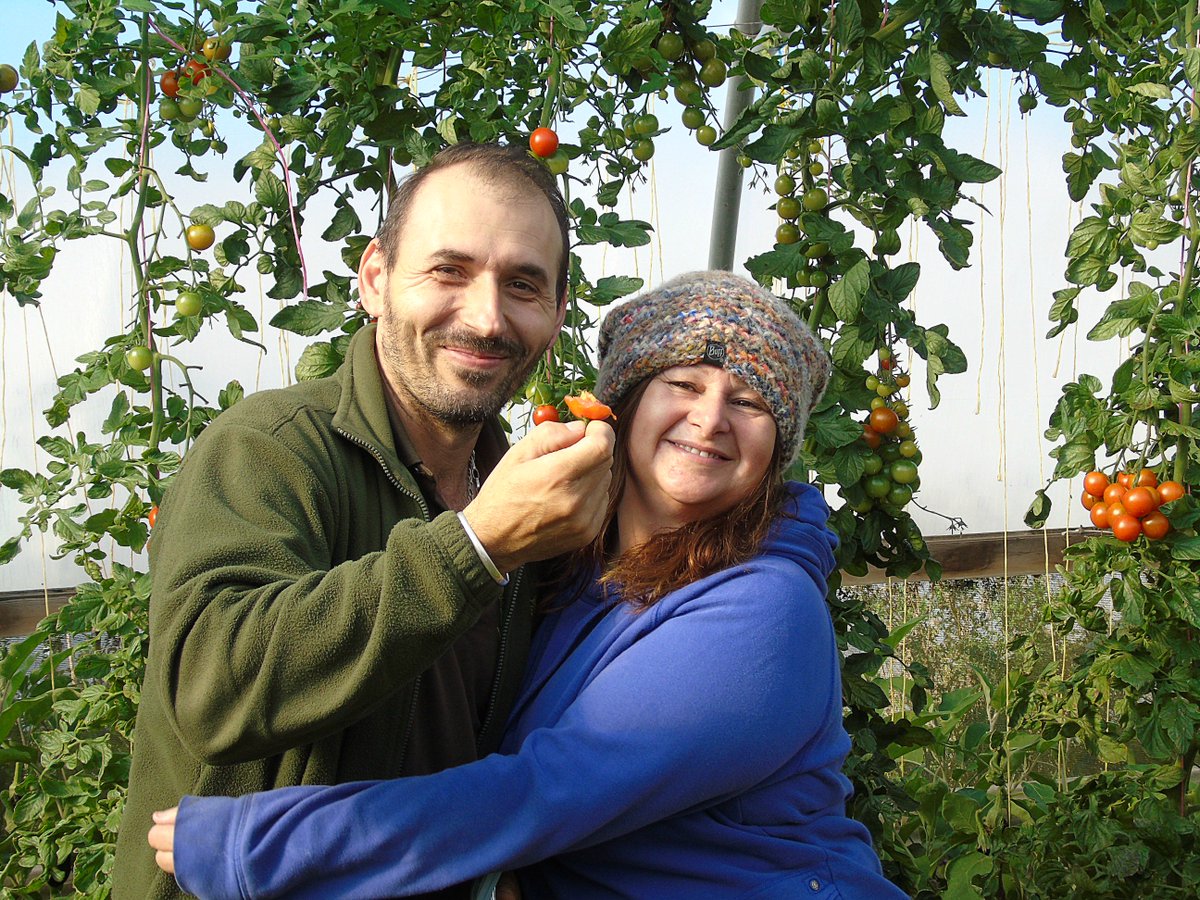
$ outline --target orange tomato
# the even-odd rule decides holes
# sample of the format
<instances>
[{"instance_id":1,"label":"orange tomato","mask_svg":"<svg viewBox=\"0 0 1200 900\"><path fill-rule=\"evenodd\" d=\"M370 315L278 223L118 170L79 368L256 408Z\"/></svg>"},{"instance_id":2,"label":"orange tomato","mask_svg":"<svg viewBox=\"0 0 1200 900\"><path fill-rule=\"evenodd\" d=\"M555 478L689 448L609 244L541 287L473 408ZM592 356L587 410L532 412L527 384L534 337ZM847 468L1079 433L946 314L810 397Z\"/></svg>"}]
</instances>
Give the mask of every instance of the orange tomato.
<instances>
[{"instance_id":1,"label":"orange tomato","mask_svg":"<svg viewBox=\"0 0 1200 900\"><path fill-rule=\"evenodd\" d=\"M148 514L148 521L151 528L153 528L156 524L158 513L158 506L153 504Z\"/></svg>"},{"instance_id":2,"label":"orange tomato","mask_svg":"<svg viewBox=\"0 0 1200 900\"><path fill-rule=\"evenodd\" d=\"M1081 496L1081 502L1085 509L1091 510L1099 500L1099 498L1085 490Z\"/></svg>"},{"instance_id":3,"label":"orange tomato","mask_svg":"<svg viewBox=\"0 0 1200 900\"><path fill-rule=\"evenodd\" d=\"M863 433L862 437L865 443L872 449L878 449L882 442L880 434L870 427L869 423L863 423Z\"/></svg>"},{"instance_id":4,"label":"orange tomato","mask_svg":"<svg viewBox=\"0 0 1200 900\"><path fill-rule=\"evenodd\" d=\"M1160 483L1157 488L1162 503L1168 503L1178 499L1184 495L1185 491L1184 487L1176 481L1171 480Z\"/></svg>"},{"instance_id":5,"label":"orange tomato","mask_svg":"<svg viewBox=\"0 0 1200 900\"><path fill-rule=\"evenodd\" d=\"M1126 472L1122 472L1117 474L1117 483L1128 488L1132 486L1133 481L1131 473Z\"/></svg>"},{"instance_id":6,"label":"orange tomato","mask_svg":"<svg viewBox=\"0 0 1200 900\"><path fill-rule=\"evenodd\" d=\"M564 398L566 404L571 413L579 419L600 420L611 418L616 418L608 406L600 402L591 392L583 391L577 396L568 396Z\"/></svg>"},{"instance_id":7,"label":"orange tomato","mask_svg":"<svg viewBox=\"0 0 1200 900\"><path fill-rule=\"evenodd\" d=\"M1092 471L1087 474L1084 479L1084 490L1089 494L1097 498L1101 498L1109 484L1109 479L1103 472L1097 471Z\"/></svg>"},{"instance_id":8,"label":"orange tomato","mask_svg":"<svg viewBox=\"0 0 1200 900\"><path fill-rule=\"evenodd\" d=\"M1156 487L1159 483L1154 471L1148 468L1142 468L1135 478L1135 486L1148 487Z\"/></svg>"},{"instance_id":9,"label":"orange tomato","mask_svg":"<svg viewBox=\"0 0 1200 900\"><path fill-rule=\"evenodd\" d=\"M1097 528L1107 528L1109 524L1107 504L1102 501L1098 501L1092 508L1090 512L1090 519L1093 525Z\"/></svg>"},{"instance_id":10,"label":"orange tomato","mask_svg":"<svg viewBox=\"0 0 1200 900\"><path fill-rule=\"evenodd\" d=\"M1170 530L1171 526L1166 516L1160 512L1154 511L1141 520L1141 525L1143 532L1150 541L1158 540L1165 536Z\"/></svg>"},{"instance_id":11,"label":"orange tomato","mask_svg":"<svg viewBox=\"0 0 1200 900\"><path fill-rule=\"evenodd\" d=\"M896 429L899 423L899 417L895 411L886 407L882 407L871 410L869 420L870 427L877 432L881 434L889 434Z\"/></svg>"},{"instance_id":12,"label":"orange tomato","mask_svg":"<svg viewBox=\"0 0 1200 900\"><path fill-rule=\"evenodd\" d=\"M1122 484L1116 483L1108 486L1103 493L1103 498L1105 502L1111 504L1120 500L1129 489Z\"/></svg>"},{"instance_id":13,"label":"orange tomato","mask_svg":"<svg viewBox=\"0 0 1200 900\"><path fill-rule=\"evenodd\" d=\"M1120 516L1130 514L1120 499L1108 505L1108 517L1110 525Z\"/></svg>"},{"instance_id":14,"label":"orange tomato","mask_svg":"<svg viewBox=\"0 0 1200 900\"><path fill-rule=\"evenodd\" d=\"M1140 519L1154 511L1157 505L1155 495L1151 488L1139 486L1128 491L1120 501L1128 513Z\"/></svg>"},{"instance_id":15,"label":"orange tomato","mask_svg":"<svg viewBox=\"0 0 1200 900\"><path fill-rule=\"evenodd\" d=\"M1117 517L1112 523L1112 528L1114 536L1119 540L1125 542L1133 542L1142 532L1142 526L1140 521L1136 517L1126 514Z\"/></svg>"}]
</instances>

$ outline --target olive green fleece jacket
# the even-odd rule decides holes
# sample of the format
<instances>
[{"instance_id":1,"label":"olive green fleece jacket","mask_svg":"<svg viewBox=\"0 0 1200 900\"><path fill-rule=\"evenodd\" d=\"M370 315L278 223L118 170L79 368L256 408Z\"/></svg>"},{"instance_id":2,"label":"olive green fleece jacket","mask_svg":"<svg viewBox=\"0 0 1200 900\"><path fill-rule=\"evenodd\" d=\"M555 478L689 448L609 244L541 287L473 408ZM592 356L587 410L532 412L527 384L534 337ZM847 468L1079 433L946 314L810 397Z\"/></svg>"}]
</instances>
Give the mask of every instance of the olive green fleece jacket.
<instances>
[{"instance_id":1,"label":"olive green fleece jacket","mask_svg":"<svg viewBox=\"0 0 1200 900\"><path fill-rule=\"evenodd\" d=\"M531 578L517 572L504 589L486 572L454 512L431 520L416 483L396 453L370 325L353 336L344 366L328 378L250 396L217 418L197 440L165 495L151 543L150 647L135 731L129 794L117 844L114 890L116 900L181 896L173 878L158 871L146 839L152 810L174 806L182 795L237 795L276 787L390 777L398 774L413 723L410 714L420 673L474 623L487 604L501 602L502 641L491 706L478 742L481 755L495 749L519 684L528 649L532 608Z\"/></svg>"}]
</instances>

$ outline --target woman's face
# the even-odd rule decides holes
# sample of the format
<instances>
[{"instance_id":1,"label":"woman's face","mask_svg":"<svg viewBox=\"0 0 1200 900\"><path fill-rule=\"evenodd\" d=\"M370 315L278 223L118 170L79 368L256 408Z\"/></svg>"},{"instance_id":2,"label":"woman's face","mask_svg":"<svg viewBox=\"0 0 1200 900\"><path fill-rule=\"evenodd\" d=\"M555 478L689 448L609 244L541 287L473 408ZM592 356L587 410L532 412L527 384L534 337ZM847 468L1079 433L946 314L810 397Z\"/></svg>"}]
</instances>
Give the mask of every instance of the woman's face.
<instances>
[{"instance_id":1,"label":"woman's face","mask_svg":"<svg viewBox=\"0 0 1200 900\"><path fill-rule=\"evenodd\" d=\"M763 398L739 377L716 366L704 364L671 368L650 379L630 425L627 478L618 509L621 550L634 545L658 532L729 511L757 487L771 463L776 437L776 424Z\"/></svg>"}]
</instances>

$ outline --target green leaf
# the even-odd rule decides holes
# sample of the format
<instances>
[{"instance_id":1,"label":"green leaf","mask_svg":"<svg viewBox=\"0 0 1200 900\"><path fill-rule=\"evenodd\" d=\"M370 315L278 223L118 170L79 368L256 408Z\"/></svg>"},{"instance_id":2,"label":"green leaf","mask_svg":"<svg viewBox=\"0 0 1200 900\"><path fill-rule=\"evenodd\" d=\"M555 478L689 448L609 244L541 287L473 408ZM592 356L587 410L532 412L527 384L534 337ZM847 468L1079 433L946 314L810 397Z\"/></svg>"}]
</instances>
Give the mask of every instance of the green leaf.
<instances>
[{"instance_id":1,"label":"green leaf","mask_svg":"<svg viewBox=\"0 0 1200 900\"><path fill-rule=\"evenodd\" d=\"M638 277L622 276L607 276L599 278L592 289L590 296L591 302L596 305L603 305L639 290L644 286L644 280Z\"/></svg>"},{"instance_id":2,"label":"green leaf","mask_svg":"<svg viewBox=\"0 0 1200 900\"><path fill-rule=\"evenodd\" d=\"M996 166L964 153L959 153L949 148L938 150L938 155L944 164L947 172L958 181L968 183L985 183L994 180L1001 174L1002 170Z\"/></svg>"},{"instance_id":3,"label":"green leaf","mask_svg":"<svg viewBox=\"0 0 1200 900\"><path fill-rule=\"evenodd\" d=\"M845 49L851 47L860 41L864 32L861 12L859 6L859 0L838 0L834 14L834 34L839 44Z\"/></svg>"},{"instance_id":4,"label":"green leaf","mask_svg":"<svg viewBox=\"0 0 1200 900\"><path fill-rule=\"evenodd\" d=\"M21 547L20 538L16 537L6 540L0 547L0 565L4 565L11 561L20 551Z\"/></svg>"},{"instance_id":5,"label":"green leaf","mask_svg":"<svg viewBox=\"0 0 1200 900\"><path fill-rule=\"evenodd\" d=\"M1130 85L1126 85L1125 89L1132 93L1152 99L1169 99L1171 95L1171 91L1168 85L1152 82L1143 82Z\"/></svg>"},{"instance_id":6,"label":"green leaf","mask_svg":"<svg viewBox=\"0 0 1200 900\"><path fill-rule=\"evenodd\" d=\"M271 171L264 170L259 172L255 182L255 196L259 203L268 209L279 210L286 208L288 201L287 191L282 180Z\"/></svg>"},{"instance_id":7,"label":"green leaf","mask_svg":"<svg viewBox=\"0 0 1200 900\"><path fill-rule=\"evenodd\" d=\"M862 259L854 265L828 289L829 304L842 322L853 322L858 317L863 299L870 285L870 262L866 259Z\"/></svg>"},{"instance_id":8,"label":"green leaf","mask_svg":"<svg viewBox=\"0 0 1200 900\"><path fill-rule=\"evenodd\" d=\"M1184 66L1185 75L1190 86L1193 90L1200 91L1200 48L1194 47L1188 47L1183 50Z\"/></svg>"},{"instance_id":9,"label":"green leaf","mask_svg":"<svg viewBox=\"0 0 1200 900\"><path fill-rule=\"evenodd\" d=\"M306 347L296 365L296 373L297 379L303 381L326 377L333 374L342 363L343 357L330 342L318 342Z\"/></svg>"},{"instance_id":10,"label":"green leaf","mask_svg":"<svg viewBox=\"0 0 1200 900\"><path fill-rule=\"evenodd\" d=\"M952 66L948 58L940 52L932 52L930 56L930 84L936 96L942 103L947 113L951 115L961 116L965 114L955 99L949 78L952 71Z\"/></svg>"},{"instance_id":11,"label":"green leaf","mask_svg":"<svg viewBox=\"0 0 1200 900\"><path fill-rule=\"evenodd\" d=\"M1175 539L1171 545L1171 559L1186 561L1195 561L1200 560L1200 536L1188 536Z\"/></svg>"},{"instance_id":12,"label":"green leaf","mask_svg":"<svg viewBox=\"0 0 1200 900\"><path fill-rule=\"evenodd\" d=\"M347 236L358 231L361 227L361 223L356 212L349 204L343 203L337 209L329 225L322 234L322 239L331 242L338 241Z\"/></svg>"},{"instance_id":13,"label":"green leaf","mask_svg":"<svg viewBox=\"0 0 1200 900\"><path fill-rule=\"evenodd\" d=\"M304 300L295 304L283 307L274 315L269 324L275 327L305 336L312 336L339 329L345 321L345 312L343 308L315 300Z\"/></svg>"},{"instance_id":14,"label":"green leaf","mask_svg":"<svg viewBox=\"0 0 1200 900\"><path fill-rule=\"evenodd\" d=\"M1043 527L1051 510L1051 501L1043 488L1036 491L1035 497L1024 516L1024 522L1028 528L1035 529Z\"/></svg>"}]
</instances>

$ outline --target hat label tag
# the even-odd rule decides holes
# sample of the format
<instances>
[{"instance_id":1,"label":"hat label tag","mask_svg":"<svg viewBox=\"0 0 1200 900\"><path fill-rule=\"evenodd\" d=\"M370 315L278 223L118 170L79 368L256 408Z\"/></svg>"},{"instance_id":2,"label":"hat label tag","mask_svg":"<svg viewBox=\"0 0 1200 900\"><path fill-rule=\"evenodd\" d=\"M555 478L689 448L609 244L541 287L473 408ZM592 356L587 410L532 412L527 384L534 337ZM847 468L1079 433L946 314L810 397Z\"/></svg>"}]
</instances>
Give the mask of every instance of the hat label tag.
<instances>
[{"instance_id":1,"label":"hat label tag","mask_svg":"<svg viewBox=\"0 0 1200 900\"><path fill-rule=\"evenodd\" d=\"M723 342L710 340L706 344L703 360L705 362L720 366L724 365L726 358L726 348Z\"/></svg>"}]
</instances>

